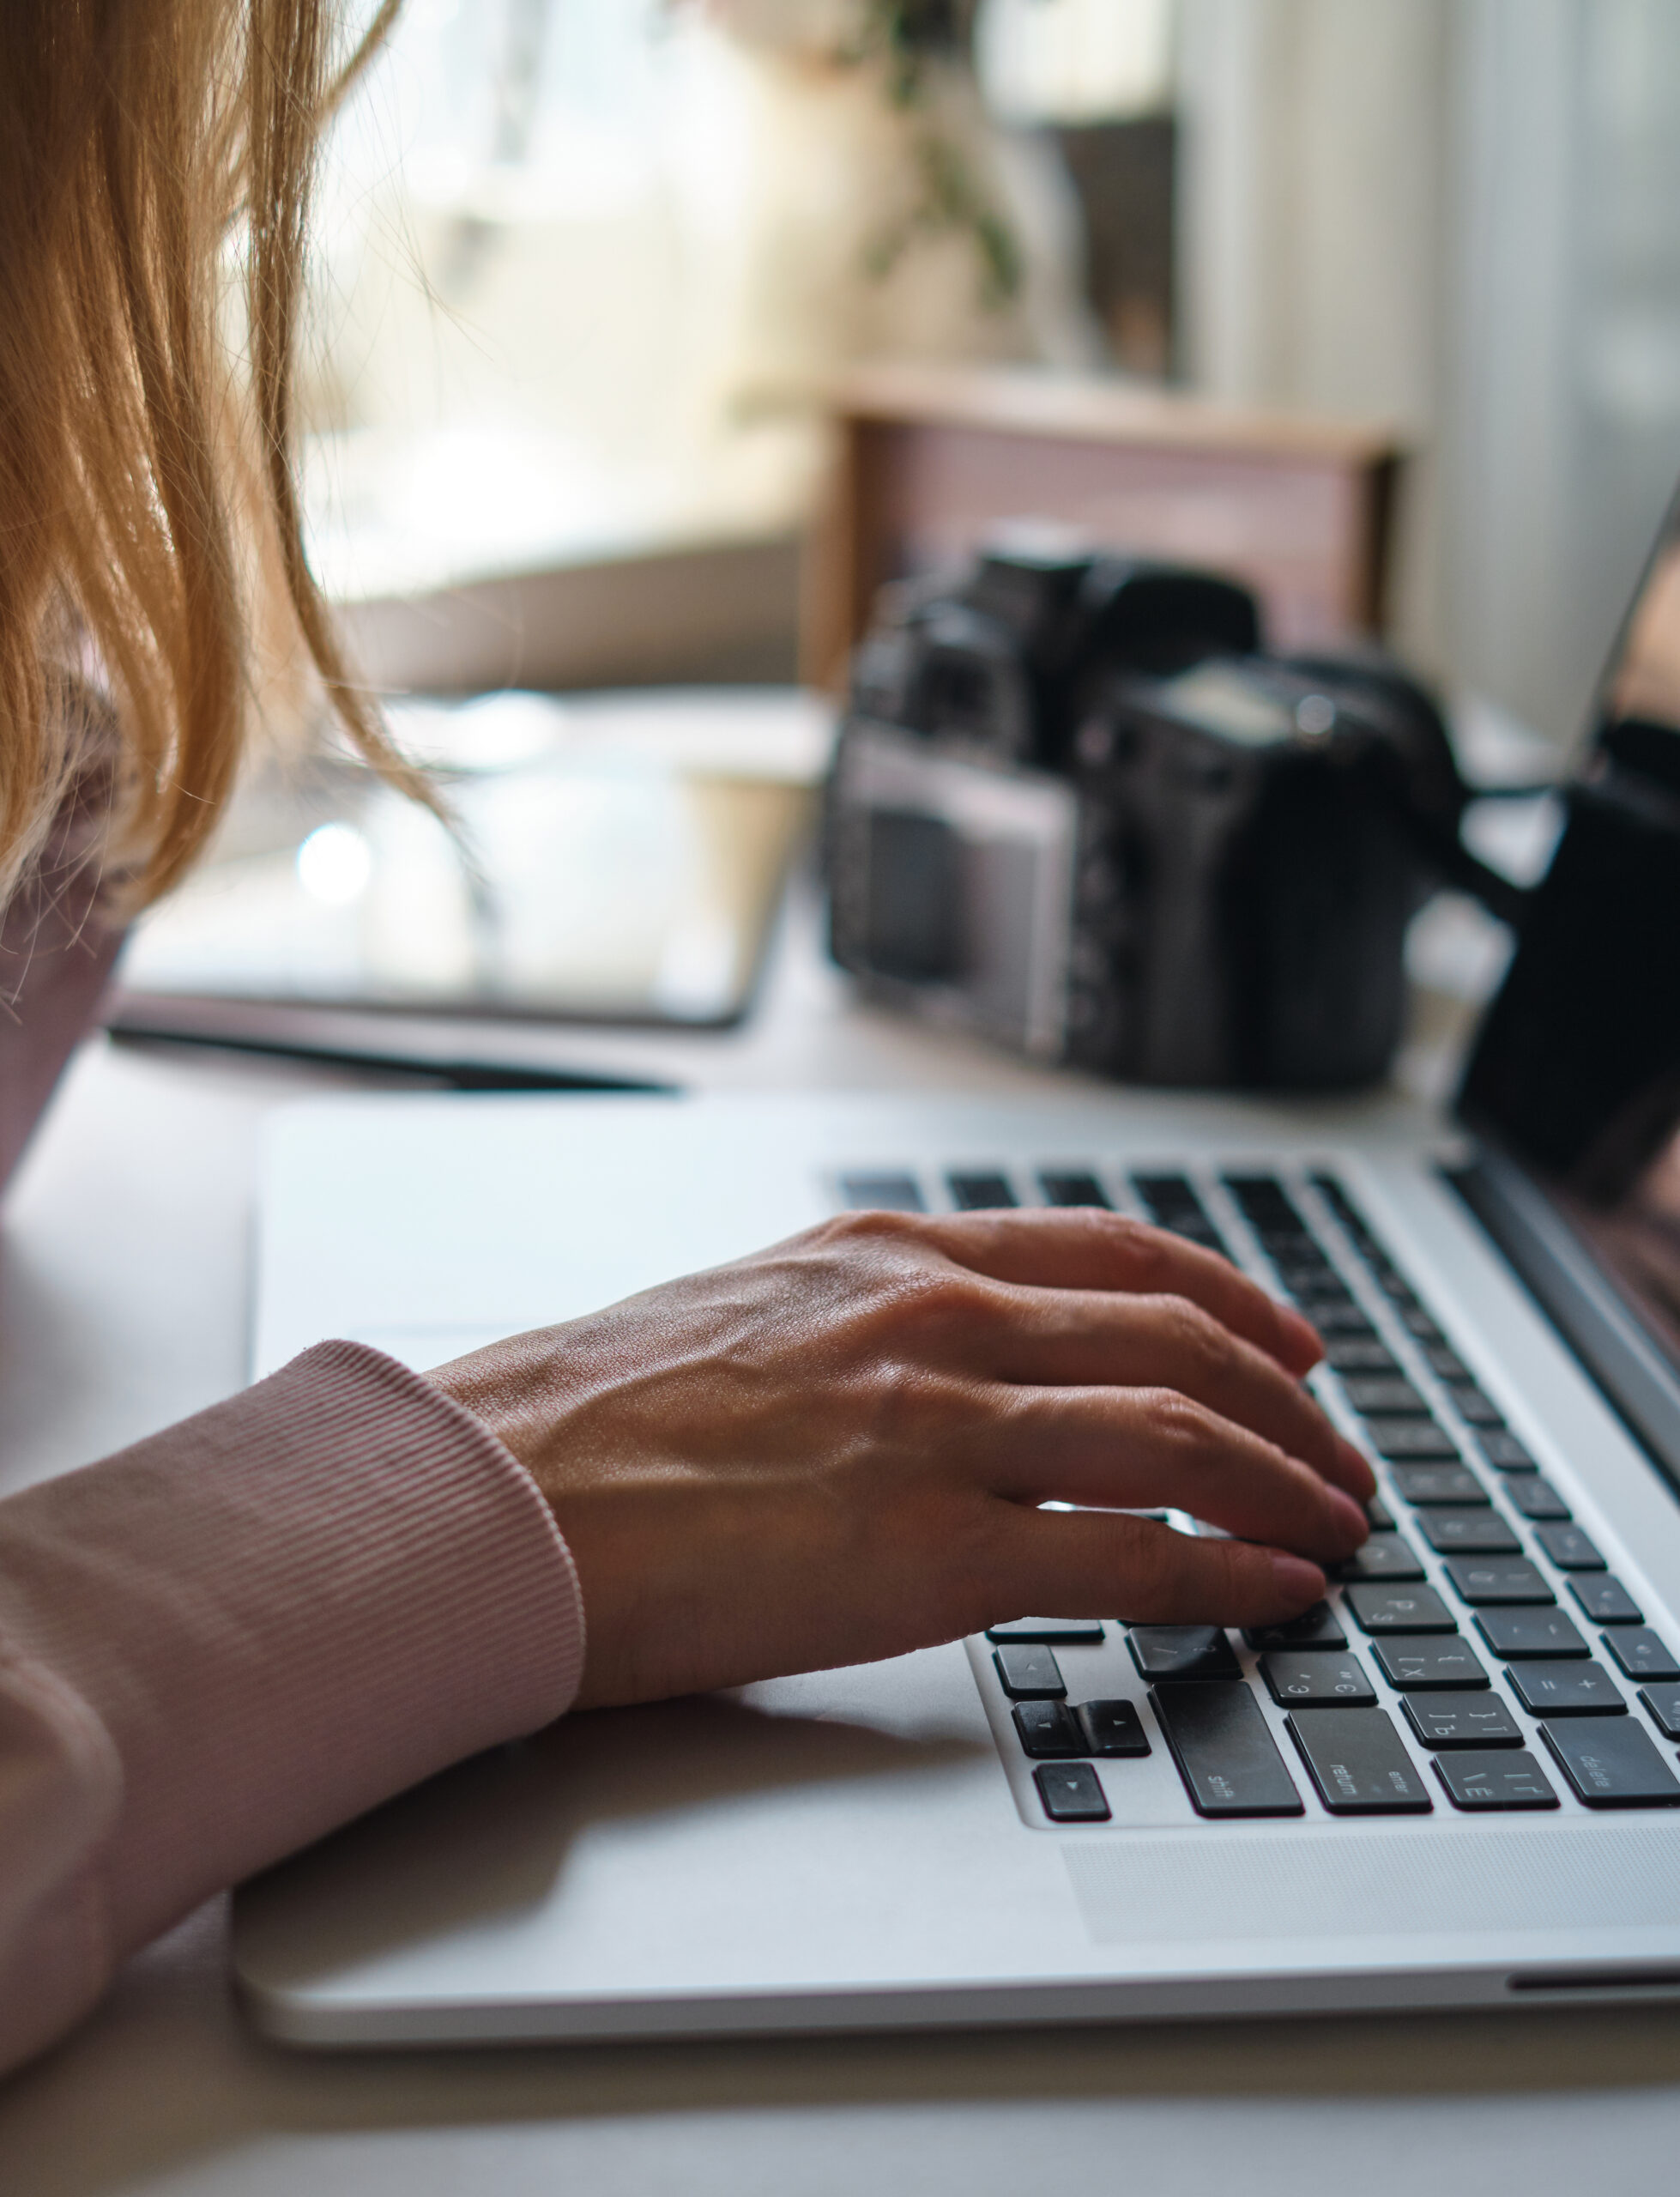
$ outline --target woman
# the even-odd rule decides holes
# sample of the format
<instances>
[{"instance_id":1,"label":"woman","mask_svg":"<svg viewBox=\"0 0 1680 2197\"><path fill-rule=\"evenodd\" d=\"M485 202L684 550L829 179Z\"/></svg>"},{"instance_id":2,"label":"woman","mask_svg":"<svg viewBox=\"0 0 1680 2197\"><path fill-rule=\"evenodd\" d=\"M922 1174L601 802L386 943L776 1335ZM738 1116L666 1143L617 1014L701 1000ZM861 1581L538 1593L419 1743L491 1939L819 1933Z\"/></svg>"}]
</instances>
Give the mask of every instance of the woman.
<instances>
[{"instance_id":1,"label":"woman","mask_svg":"<svg viewBox=\"0 0 1680 2197\"><path fill-rule=\"evenodd\" d=\"M1110 1215L854 1216L742 1262L417 1375L359 1345L323 1344L253 1389L101 1463L0 1504L0 2066L38 2050L92 2005L117 1960L208 1894L446 1764L580 1706L629 1702L901 1651L1026 1611L1260 1623L1299 1612L1363 1534L1370 1474L1298 1384L1318 1350L1312 1331L1215 1258ZM178 877L202 843L236 768L259 588L284 614L352 740L389 778L427 799L346 676L303 557L289 461L289 390L309 165L330 90L326 0L6 0L0 21L0 940L12 1010L0 1032L0 1159L9 1167L94 1004L129 913ZM245 276L242 387L217 332L230 236ZM1237 1538L1192 1540L1113 1510L1182 1504ZM1045 1512L1051 1498L1110 1510Z\"/></svg>"}]
</instances>

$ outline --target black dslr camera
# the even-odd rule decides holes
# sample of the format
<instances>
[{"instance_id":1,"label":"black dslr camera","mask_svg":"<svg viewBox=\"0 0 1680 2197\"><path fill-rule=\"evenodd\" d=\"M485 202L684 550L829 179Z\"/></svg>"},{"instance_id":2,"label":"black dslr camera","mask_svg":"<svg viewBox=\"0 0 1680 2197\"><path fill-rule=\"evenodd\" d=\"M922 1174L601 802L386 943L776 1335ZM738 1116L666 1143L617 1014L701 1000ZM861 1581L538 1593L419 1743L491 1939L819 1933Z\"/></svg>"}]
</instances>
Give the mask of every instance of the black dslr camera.
<instances>
[{"instance_id":1,"label":"black dslr camera","mask_svg":"<svg viewBox=\"0 0 1680 2197\"><path fill-rule=\"evenodd\" d=\"M1384 1074L1402 1031L1405 926L1436 884L1458 883L1507 915L1519 896L1460 847L1458 825L1467 800L1438 711L1426 693L1378 653L1277 658L1262 653L1256 605L1245 589L1213 575L1125 559L1006 548L983 554L956 584L918 581L885 590L875 626L855 655L850 699L828 793L826 844L833 955L880 996L981 1030L1031 1054L1130 1080L1189 1086L1307 1090L1355 1087Z\"/></svg>"}]
</instances>

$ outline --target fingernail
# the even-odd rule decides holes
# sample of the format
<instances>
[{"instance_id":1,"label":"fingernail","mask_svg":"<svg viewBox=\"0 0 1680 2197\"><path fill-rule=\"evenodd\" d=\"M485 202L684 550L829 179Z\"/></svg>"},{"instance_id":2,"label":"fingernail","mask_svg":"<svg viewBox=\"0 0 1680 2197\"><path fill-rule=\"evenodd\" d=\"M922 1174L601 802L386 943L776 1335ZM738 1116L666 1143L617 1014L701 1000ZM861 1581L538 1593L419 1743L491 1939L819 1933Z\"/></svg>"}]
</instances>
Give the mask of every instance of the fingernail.
<instances>
[{"instance_id":1,"label":"fingernail","mask_svg":"<svg viewBox=\"0 0 1680 2197\"><path fill-rule=\"evenodd\" d=\"M1369 1519L1363 1507L1350 1495L1339 1488L1326 1487L1331 1508L1342 1517L1345 1529L1353 1538L1355 1546L1361 1544L1368 1538L1370 1530Z\"/></svg>"},{"instance_id":2,"label":"fingernail","mask_svg":"<svg viewBox=\"0 0 1680 2197\"><path fill-rule=\"evenodd\" d=\"M1289 1339L1297 1350L1308 1356L1314 1364L1323 1356L1323 1346L1316 1330L1308 1320L1292 1308L1280 1304L1278 1308L1281 1322Z\"/></svg>"},{"instance_id":3,"label":"fingernail","mask_svg":"<svg viewBox=\"0 0 1680 2197\"><path fill-rule=\"evenodd\" d=\"M1303 1607L1322 1598L1326 1591L1326 1579L1320 1567L1284 1552L1272 1551L1272 1562L1275 1579L1280 1596Z\"/></svg>"}]
</instances>

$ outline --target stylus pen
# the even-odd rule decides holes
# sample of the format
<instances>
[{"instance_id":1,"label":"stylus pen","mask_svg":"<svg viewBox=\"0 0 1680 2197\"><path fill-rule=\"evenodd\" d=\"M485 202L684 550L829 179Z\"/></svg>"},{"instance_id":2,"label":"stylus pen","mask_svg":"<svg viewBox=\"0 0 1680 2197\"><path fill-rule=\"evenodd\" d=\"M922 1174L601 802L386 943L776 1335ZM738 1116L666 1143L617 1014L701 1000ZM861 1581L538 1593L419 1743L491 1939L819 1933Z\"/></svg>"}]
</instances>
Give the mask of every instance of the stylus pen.
<instances>
[{"instance_id":1,"label":"stylus pen","mask_svg":"<svg viewBox=\"0 0 1680 2197\"><path fill-rule=\"evenodd\" d=\"M431 1084L460 1091L612 1092L676 1096L681 1087L668 1082L588 1070L462 1060L427 1059L394 1052L348 1049L273 1038L140 1027L125 1028L119 1019L107 1026L112 1041L129 1047L181 1046L279 1057L372 1074L411 1076Z\"/></svg>"}]
</instances>

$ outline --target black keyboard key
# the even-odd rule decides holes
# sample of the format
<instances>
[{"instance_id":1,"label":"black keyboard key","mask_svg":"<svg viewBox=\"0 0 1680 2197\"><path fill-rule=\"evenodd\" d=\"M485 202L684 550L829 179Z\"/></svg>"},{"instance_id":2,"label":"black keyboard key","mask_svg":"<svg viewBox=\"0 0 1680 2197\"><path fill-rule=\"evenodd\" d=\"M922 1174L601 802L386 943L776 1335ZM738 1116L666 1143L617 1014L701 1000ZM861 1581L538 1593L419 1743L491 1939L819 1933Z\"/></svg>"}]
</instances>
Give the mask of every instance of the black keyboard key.
<instances>
[{"instance_id":1,"label":"black keyboard key","mask_svg":"<svg viewBox=\"0 0 1680 2197\"><path fill-rule=\"evenodd\" d=\"M1474 1623L1495 1655L1504 1660L1585 1659L1588 1653L1586 1643L1569 1618L1556 1609L1491 1609L1478 1613Z\"/></svg>"},{"instance_id":2,"label":"black keyboard key","mask_svg":"<svg viewBox=\"0 0 1680 2197\"><path fill-rule=\"evenodd\" d=\"M1680 1783L1643 1727L1629 1716L1613 1719L1542 1724L1542 1735L1580 1799L1586 1807L1620 1807L1680 1805Z\"/></svg>"},{"instance_id":3,"label":"black keyboard key","mask_svg":"<svg viewBox=\"0 0 1680 2197\"><path fill-rule=\"evenodd\" d=\"M1055 1823L1087 1823L1109 1820L1111 1812L1097 1772L1089 1762L1079 1762L1062 1764L1044 1764L1036 1768L1033 1774L1047 1816Z\"/></svg>"},{"instance_id":4,"label":"black keyboard key","mask_svg":"<svg viewBox=\"0 0 1680 2197\"><path fill-rule=\"evenodd\" d=\"M1105 1634L1101 1621L1055 1619L1023 1618L989 1627L985 1637L993 1644L1101 1645Z\"/></svg>"},{"instance_id":5,"label":"black keyboard key","mask_svg":"<svg viewBox=\"0 0 1680 2197\"><path fill-rule=\"evenodd\" d=\"M1429 1796L1389 1716L1381 1709L1327 1710L1315 1715L1290 1715L1285 1722L1328 1811L1337 1814L1423 1813L1433 1809Z\"/></svg>"},{"instance_id":6,"label":"black keyboard key","mask_svg":"<svg viewBox=\"0 0 1680 2197\"><path fill-rule=\"evenodd\" d=\"M1574 1571L1603 1571L1605 1568L1605 1558L1587 1534L1574 1524L1540 1524L1535 1528L1535 1538L1545 1555L1562 1570Z\"/></svg>"},{"instance_id":7,"label":"black keyboard key","mask_svg":"<svg viewBox=\"0 0 1680 2197\"><path fill-rule=\"evenodd\" d=\"M1402 1703L1410 1725L1421 1743L1430 1751L1521 1746L1524 1734L1508 1707L1496 1693L1490 1692L1478 1694L1443 1695L1407 1694Z\"/></svg>"},{"instance_id":8,"label":"black keyboard key","mask_svg":"<svg viewBox=\"0 0 1680 2197\"><path fill-rule=\"evenodd\" d=\"M1459 1453L1450 1436L1431 1418L1367 1419L1363 1431L1379 1456L1392 1462L1457 1461Z\"/></svg>"},{"instance_id":9,"label":"black keyboard key","mask_svg":"<svg viewBox=\"0 0 1680 2197\"><path fill-rule=\"evenodd\" d=\"M1319 1171L1310 1176L1311 1184L1350 1234L1359 1237L1369 1234L1368 1226L1339 1177L1328 1172Z\"/></svg>"},{"instance_id":10,"label":"black keyboard key","mask_svg":"<svg viewBox=\"0 0 1680 2197\"><path fill-rule=\"evenodd\" d=\"M1680 1679L1680 1668L1660 1636L1648 1627L1628 1627L1602 1635L1603 1643L1626 1676L1639 1680L1673 1681Z\"/></svg>"},{"instance_id":11,"label":"black keyboard key","mask_svg":"<svg viewBox=\"0 0 1680 2197\"><path fill-rule=\"evenodd\" d=\"M1291 1649L1308 1650L1336 1650L1346 1648L1346 1636L1326 1602L1321 1601L1295 1619L1269 1626L1245 1629L1244 1637L1249 1646L1258 1650Z\"/></svg>"},{"instance_id":12,"label":"black keyboard key","mask_svg":"<svg viewBox=\"0 0 1680 2197\"><path fill-rule=\"evenodd\" d=\"M1334 1276L1336 1271L1316 1240L1297 1226L1256 1229L1255 1232L1261 1248L1279 1272L1300 1270L1303 1276L1309 1274Z\"/></svg>"},{"instance_id":13,"label":"black keyboard key","mask_svg":"<svg viewBox=\"0 0 1680 2197\"><path fill-rule=\"evenodd\" d=\"M1024 1700L1014 1706L1012 1717L1025 1754L1036 1759L1084 1756L1088 1751L1084 1733L1064 1702L1054 1700Z\"/></svg>"},{"instance_id":14,"label":"black keyboard key","mask_svg":"<svg viewBox=\"0 0 1680 2197\"><path fill-rule=\"evenodd\" d=\"M1230 1261L1231 1256L1224 1238L1211 1223L1187 1222L1168 1232L1194 1245L1214 1252Z\"/></svg>"},{"instance_id":15,"label":"black keyboard key","mask_svg":"<svg viewBox=\"0 0 1680 2197\"><path fill-rule=\"evenodd\" d=\"M1395 1531L1375 1532L1355 1554L1334 1567L1334 1576L1342 1582L1377 1581L1418 1581L1425 1577L1424 1570L1410 1545Z\"/></svg>"},{"instance_id":16,"label":"black keyboard key","mask_svg":"<svg viewBox=\"0 0 1680 2197\"><path fill-rule=\"evenodd\" d=\"M970 1211L1014 1207L1018 1201L1006 1175L996 1171L980 1170L952 1171L946 1179L953 1204L961 1211Z\"/></svg>"},{"instance_id":17,"label":"black keyboard key","mask_svg":"<svg viewBox=\"0 0 1680 2197\"><path fill-rule=\"evenodd\" d=\"M1135 1704L1127 1699L1097 1699L1082 1704L1073 1712L1086 1743L1083 1751L1103 1758L1143 1757L1151 1753L1151 1746Z\"/></svg>"},{"instance_id":18,"label":"black keyboard key","mask_svg":"<svg viewBox=\"0 0 1680 2197\"><path fill-rule=\"evenodd\" d=\"M1407 1504L1433 1507L1487 1507L1490 1499L1481 1482L1463 1464L1397 1464L1391 1474L1397 1492Z\"/></svg>"},{"instance_id":19,"label":"black keyboard key","mask_svg":"<svg viewBox=\"0 0 1680 2197\"><path fill-rule=\"evenodd\" d=\"M1186 1213L1206 1218L1199 1194L1186 1177L1179 1174L1164 1175L1135 1174L1131 1177L1132 1186L1150 1220L1161 1223L1165 1216Z\"/></svg>"},{"instance_id":20,"label":"black keyboard key","mask_svg":"<svg viewBox=\"0 0 1680 2197\"><path fill-rule=\"evenodd\" d=\"M1342 1279L1327 1262L1320 1260L1312 1263L1293 1262L1278 1265L1278 1279L1283 1291L1296 1302L1309 1318L1319 1303L1353 1301Z\"/></svg>"},{"instance_id":21,"label":"black keyboard key","mask_svg":"<svg viewBox=\"0 0 1680 2197\"><path fill-rule=\"evenodd\" d=\"M1503 1429L1505 1424L1502 1413L1476 1384L1461 1383L1450 1385L1447 1392L1459 1414L1470 1425L1479 1429Z\"/></svg>"},{"instance_id":22,"label":"black keyboard key","mask_svg":"<svg viewBox=\"0 0 1680 2197\"><path fill-rule=\"evenodd\" d=\"M1139 1673L1147 1679L1169 1680L1224 1680L1240 1678L1240 1667L1226 1632L1212 1625L1133 1626L1127 1637L1131 1652Z\"/></svg>"},{"instance_id":23,"label":"black keyboard key","mask_svg":"<svg viewBox=\"0 0 1680 2197\"><path fill-rule=\"evenodd\" d=\"M1326 1268L1331 1264L1317 1240L1298 1221L1282 1222L1256 1227L1254 1232L1262 1249L1275 1264Z\"/></svg>"},{"instance_id":24,"label":"black keyboard key","mask_svg":"<svg viewBox=\"0 0 1680 2197\"><path fill-rule=\"evenodd\" d=\"M996 1649L993 1658L1004 1692L1012 1700L1065 1698L1066 1687L1055 1655L1048 1647L1039 1645L1012 1645Z\"/></svg>"},{"instance_id":25,"label":"black keyboard key","mask_svg":"<svg viewBox=\"0 0 1680 2197\"><path fill-rule=\"evenodd\" d=\"M1366 1516L1373 1533L1389 1532L1394 1530L1395 1522L1393 1516L1380 1496L1375 1495L1365 1503Z\"/></svg>"},{"instance_id":26,"label":"black keyboard key","mask_svg":"<svg viewBox=\"0 0 1680 2197\"><path fill-rule=\"evenodd\" d=\"M1520 1704L1535 1716L1623 1715L1626 1710L1626 1703L1607 1672L1592 1661L1519 1662L1507 1674Z\"/></svg>"},{"instance_id":27,"label":"black keyboard key","mask_svg":"<svg viewBox=\"0 0 1680 2197\"><path fill-rule=\"evenodd\" d=\"M1315 1307L1312 1317L1312 1323L1326 1346L1339 1338L1375 1340L1376 1330L1363 1310L1351 1298L1345 1302L1330 1301Z\"/></svg>"},{"instance_id":28,"label":"black keyboard key","mask_svg":"<svg viewBox=\"0 0 1680 2197\"><path fill-rule=\"evenodd\" d=\"M1251 1226L1260 1234L1273 1231L1303 1236L1307 1233L1301 1214L1278 1178L1272 1174L1228 1174L1224 1177L1225 1186Z\"/></svg>"},{"instance_id":29,"label":"black keyboard key","mask_svg":"<svg viewBox=\"0 0 1680 2197\"><path fill-rule=\"evenodd\" d=\"M1496 1557L1451 1558L1444 1566L1450 1582L1460 1598L1472 1607L1533 1605L1552 1606L1556 1598L1545 1578L1533 1564L1521 1558Z\"/></svg>"},{"instance_id":30,"label":"black keyboard key","mask_svg":"<svg viewBox=\"0 0 1680 2197\"><path fill-rule=\"evenodd\" d=\"M1536 1461L1519 1438L1508 1431L1486 1431L1478 1435L1478 1446L1485 1461L1496 1470L1504 1473L1526 1473L1538 1470Z\"/></svg>"},{"instance_id":31,"label":"black keyboard key","mask_svg":"<svg viewBox=\"0 0 1680 2197\"><path fill-rule=\"evenodd\" d=\"M1087 1170L1042 1170L1038 1177L1040 1189L1048 1205L1059 1207L1110 1207L1111 1201L1097 1177Z\"/></svg>"},{"instance_id":32,"label":"black keyboard key","mask_svg":"<svg viewBox=\"0 0 1680 2197\"><path fill-rule=\"evenodd\" d=\"M1339 1321L1351 1319L1363 1321L1366 1316L1339 1280L1326 1279L1311 1286L1303 1285L1297 1276L1283 1277L1284 1291L1303 1317L1322 1333L1321 1322L1333 1325Z\"/></svg>"},{"instance_id":33,"label":"black keyboard key","mask_svg":"<svg viewBox=\"0 0 1680 2197\"><path fill-rule=\"evenodd\" d=\"M1373 1652L1381 1672L1390 1685L1401 1692L1438 1692L1478 1691L1490 1688L1490 1679L1470 1643L1459 1638L1444 1639L1390 1638L1377 1641Z\"/></svg>"},{"instance_id":34,"label":"black keyboard key","mask_svg":"<svg viewBox=\"0 0 1680 2197\"><path fill-rule=\"evenodd\" d=\"M1343 1387L1350 1407L1359 1414L1383 1413L1427 1416L1428 1407L1424 1399L1407 1379L1388 1376L1345 1376Z\"/></svg>"},{"instance_id":35,"label":"black keyboard key","mask_svg":"<svg viewBox=\"0 0 1680 2197\"><path fill-rule=\"evenodd\" d=\"M916 1177L903 1171L857 1171L844 1172L838 1179L842 1201L851 1209L923 1211L926 1204Z\"/></svg>"},{"instance_id":36,"label":"black keyboard key","mask_svg":"<svg viewBox=\"0 0 1680 2197\"><path fill-rule=\"evenodd\" d=\"M1531 1475L1514 1475L1507 1482L1504 1492L1514 1508L1524 1517L1535 1522L1569 1522L1573 1517L1569 1507L1549 1481L1537 1474Z\"/></svg>"},{"instance_id":37,"label":"black keyboard key","mask_svg":"<svg viewBox=\"0 0 1680 2197\"><path fill-rule=\"evenodd\" d=\"M1402 1312L1403 1324L1412 1335L1425 1344L1440 1343L1443 1339L1438 1326L1424 1308L1414 1302L1405 1306Z\"/></svg>"},{"instance_id":38,"label":"black keyboard key","mask_svg":"<svg viewBox=\"0 0 1680 2197\"><path fill-rule=\"evenodd\" d=\"M1327 1342L1325 1360L1331 1371L1345 1375L1399 1376L1403 1369L1385 1344L1377 1340L1352 1336Z\"/></svg>"},{"instance_id":39,"label":"black keyboard key","mask_svg":"<svg viewBox=\"0 0 1680 2197\"><path fill-rule=\"evenodd\" d=\"M1441 1380L1449 1383L1471 1383L1473 1378L1469 1369L1450 1347L1444 1344L1427 1346L1424 1354L1432 1371Z\"/></svg>"},{"instance_id":40,"label":"black keyboard key","mask_svg":"<svg viewBox=\"0 0 1680 2197\"><path fill-rule=\"evenodd\" d=\"M1506 1520L1492 1509L1467 1507L1456 1509L1430 1509L1419 1511L1416 1522L1429 1547L1443 1555L1464 1553L1514 1555L1520 1552L1521 1541Z\"/></svg>"},{"instance_id":41,"label":"black keyboard key","mask_svg":"<svg viewBox=\"0 0 1680 2197\"><path fill-rule=\"evenodd\" d=\"M1556 1808L1560 1803L1536 1758L1526 1751L1510 1753L1441 1753L1435 1758L1435 1769L1454 1807L1468 1812Z\"/></svg>"},{"instance_id":42,"label":"black keyboard key","mask_svg":"<svg viewBox=\"0 0 1680 2197\"><path fill-rule=\"evenodd\" d=\"M1357 1657L1351 1655L1279 1649L1262 1655L1260 1670L1273 1699L1284 1707L1363 1706L1375 1704L1377 1697Z\"/></svg>"},{"instance_id":43,"label":"black keyboard key","mask_svg":"<svg viewBox=\"0 0 1680 2197\"><path fill-rule=\"evenodd\" d=\"M1158 1226L1223 1250L1223 1241L1193 1184L1183 1175L1133 1175L1130 1183L1148 1219Z\"/></svg>"},{"instance_id":44,"label":"black keyboard key","mask_svg":"<svg viewBox=\"0 0 1680 2197\"><path fill-rule=\"evenodd\" d=\"M1456 1620L1438 1594L1427 1585L1398 1585L1356 1583L1345 1589L1345 1601L1364 1631L1375 1635L1451 1633L1457 1631Z\"/></svg>"},{"instance_id":45,"label":"black keyboard key","mask_svg":"<svg viewBox=\"0 0 1680 2197\"><path fill-rule=\"evenodd\" d=\"M1680 1685L1670 1684L1647 1686L1641 1689L1639 1699L1665 1736L1671 1740L1680 1740Z\"/></svg>"},{"instance_id":46,"label":"black keyboard key","mask_svg":"<svg viewBox=\"0 0 1680 2197\"><path fill-rule=\"evenodd\" d=\"M1200 1813L1212 1818L1298 1815L1305 1812L1253 1692L1242 1682L1157 1686L1150 1698L1193 1804Z\"/></svg>"},{"instance_id":47,"label":"black keyboard key","mask_svg":"<svg viewBox=\"0 0 1680 2197\"><path fill-rule=\"evenodd\" d=\"M1616 1625L1642 1625L1643 1612L1620 1581L1609 1574L1599 1577L1571 1577L1567 1583L1568 1589L1588 1619L1596 1624Z\"/></svg>"}]
</instances>

